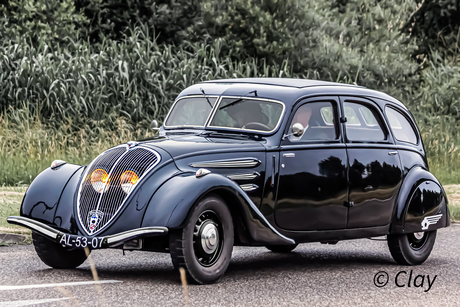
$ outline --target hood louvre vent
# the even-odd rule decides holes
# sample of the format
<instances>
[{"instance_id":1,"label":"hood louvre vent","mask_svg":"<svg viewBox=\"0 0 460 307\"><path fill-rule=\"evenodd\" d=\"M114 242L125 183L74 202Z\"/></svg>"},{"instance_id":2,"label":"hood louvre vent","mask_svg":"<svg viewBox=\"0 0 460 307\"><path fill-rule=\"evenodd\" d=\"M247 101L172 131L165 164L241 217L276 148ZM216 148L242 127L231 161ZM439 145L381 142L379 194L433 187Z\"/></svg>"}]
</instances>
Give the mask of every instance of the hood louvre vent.
<instances>
[{"instance_id":1,"label":"hood louvre vent","mask_svg":"<svg viewBox=\"0 0 460 307\"><path fill-rule=\"evenodd\" d=\"M128 197L142 180L145 175L160 162L160 155L154 150L139 146L130 148L126 145L122 145L106 151L97 157L85 170L82 181L79 188L77 200L77 209L79 221L85 231L89 235L94 235L102 231L116 216L123 206ZM100 172L104 172L109 176L104 183L99 183L98 188L102 191L97 193L91 181L92 174L97 170ZM130 174L135 173L137 180L130 180L135 183L131 186L129 185L123 189L121 185L122 176L125 172L129 172L127 179L135 178Z\"/></svg>"},{"instance_id":2,"label":"hood louvre vent","mask_svg":"<svg viewBox=\"0 0 460 307\"><path fill-rule=\"evenodd\" d=\"M248 158L233 159L213 161L208 161L198 162L190 164L191 167L200 168L252 168L257 166L261 164L261 161L255 158L250 157Z\"/></svg>"}]
</instances>

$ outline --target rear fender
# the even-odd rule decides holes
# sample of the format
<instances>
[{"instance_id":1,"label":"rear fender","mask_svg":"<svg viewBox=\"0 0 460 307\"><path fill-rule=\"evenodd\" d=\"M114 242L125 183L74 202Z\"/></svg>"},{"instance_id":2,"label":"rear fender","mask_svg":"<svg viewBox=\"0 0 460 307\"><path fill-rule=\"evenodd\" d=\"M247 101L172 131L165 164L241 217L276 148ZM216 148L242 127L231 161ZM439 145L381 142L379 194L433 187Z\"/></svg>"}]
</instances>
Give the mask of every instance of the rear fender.
<instances>
[{"instance_id":1,"label":"rear fender","mask_svg":"<svg viewBox=\"0 0 460 307\"><path fill-rule=\"evenodd\" d=\"M235 182L220 174L216 174L212 173L202 177L197 178L193 172L187 172L176 176L170 179L159 188L150 201L142 223L142 227L147 227L153 225L162 225L166 222L165 226L171 229L182 228L186 222L190 210L194 204L210 193L215 193L222 197L231 211L236 233L236 237L242 244L261 245L284 245L295 244L294 240L286 237L279 233L265 218L256 206L239 186Z\"/></svg>"},{"instance_id":2,"label":"rear fender","mask_svg":"<svg viewBox=\"0 0 460 307\"><path fill-rule=\"evenodd\" d=\"M405 178L398 197L395 216L390 229L390 233L411 233L423 231L428 231L450 226L450 214L447 205L447 197L444 190L436 177L426 170L421 167L415 167L409 171Z\"/></svg>"}]
</instances>

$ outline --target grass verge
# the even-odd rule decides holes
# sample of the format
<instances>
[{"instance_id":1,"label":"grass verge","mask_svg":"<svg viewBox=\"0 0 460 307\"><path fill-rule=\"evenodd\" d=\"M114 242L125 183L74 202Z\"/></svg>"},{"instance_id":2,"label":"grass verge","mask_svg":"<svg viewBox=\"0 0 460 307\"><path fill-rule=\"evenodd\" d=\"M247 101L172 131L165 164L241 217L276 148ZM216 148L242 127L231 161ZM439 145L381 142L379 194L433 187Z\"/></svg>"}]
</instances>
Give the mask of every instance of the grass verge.
<instances>
[{"instance_id":1,"label":"grass verge","mask_svg":"<svg viewBox=\"0 0 460 307\"><path fill-rule=\"evenodd\" d=\"M21 187L0 187L0 233L10 233L15 234L26 235L30 234L30 230L25 228L10 224L6 220L8 216L19 215L19 211L21 203L27 188L25 185Z\"/></svg>"}]
</instances>

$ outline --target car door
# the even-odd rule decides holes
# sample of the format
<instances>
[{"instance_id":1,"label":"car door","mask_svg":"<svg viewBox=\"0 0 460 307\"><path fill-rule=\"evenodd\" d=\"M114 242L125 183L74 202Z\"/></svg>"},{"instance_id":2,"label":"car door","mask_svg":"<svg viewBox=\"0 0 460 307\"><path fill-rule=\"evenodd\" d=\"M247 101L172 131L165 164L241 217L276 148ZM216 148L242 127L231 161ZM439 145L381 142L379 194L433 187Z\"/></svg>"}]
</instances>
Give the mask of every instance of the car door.
<instances>
[{"instance_id":1,"label":"car door","mask_svg":"<svg viewBox=\"0 0 460 307\"><path fill-rule=\"evenodd\" d=\"M285 133L290 134L292 124L301 123L304 127L304 133L300 138L290 135L284 137L280 145L280 153L279 176L277 200L275 206L275 221L280 228L298 231L340 229L346 228L348 208L344 204L347 200L348 194L346 149L341 137L339 122L339 97L322 97L303 101L293 111L289 120L290 124Z\"/></svg>"},{"instance_id":2,"label":"car door","mask_svg":"<svg viewBox=\"0 0 460 307\"><path fill-rule=\"evenodd\" d=\"M340 97L347 123L342 123L346 142L349 168L349 207L347 228L357 228L379 226L383 226L390 223L397 195L401 184L402 174L397 148L390 134L379 107L370 100L360 98Z\"/></svg>"}]
</instances>

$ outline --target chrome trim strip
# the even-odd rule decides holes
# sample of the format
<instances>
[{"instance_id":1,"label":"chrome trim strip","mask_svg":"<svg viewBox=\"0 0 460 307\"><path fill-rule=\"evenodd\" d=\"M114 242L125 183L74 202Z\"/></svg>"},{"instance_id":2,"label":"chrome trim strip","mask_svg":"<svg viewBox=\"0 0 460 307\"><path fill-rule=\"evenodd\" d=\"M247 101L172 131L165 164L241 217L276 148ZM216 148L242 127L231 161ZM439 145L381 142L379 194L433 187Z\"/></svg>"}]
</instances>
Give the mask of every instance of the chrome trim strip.
<instances>
[{"instance_id":1,"label":"chrome trim strip","mask_svg":"<svg viewBox=\"0 0 460 307\"><path fill-rule=\"evenodd\" d=\"M261 164L261 161L255 158L249 157L247 158L246 158L226 160L208 161L192 163L190 165L191 167L200 168L250 168L255 167Z\"/></svg>"},{"instance_id":2,"label":"chrome trim strip","mask_svg":"<svg viewBox=\"0 0 460 307\"><path fill-rule=\"evenodd\" d=\"M267 225L270 229L271 230L280 237L289 242L293 244L297 243L294 240L283 235L278 231L269 223L265 217L260 211L258 208L249 197L246 193L241 193L241 194L247 202L259 217L263 222L267 224ZM242 192L244 192L236 183L235 186L239 188Z\"/></svg>"},{"instance_id":3,"label":"chrome trim strip","mask_svg":"<svg viewBox=\"0 0 460 307\"><path fill-rule=\"evenodd\" d=\"M218 107L220 104L223 98L223 96L219 96L219 97L216 101L216 103L207 120L205 124L205 128L209 126L210 123L214 117L216 112L217 112Z\"/></svg>"},{"instance_id":4,"label":"chrome trim strip","mask_svg":"<svg viewBox=\"0 0 460 307\"><path fill-rule=\"evenodd\" d=\"M105 242L107 247L109 247L119 243L122 243L130 239L141 236L151 234L168 234L168 227L157 226L159 227L147 227L139 228L104 237L102 237ZM63 235L68 233L61 232L45 224L32 219L20 216L11 216L7 218L8 223L19 225L28 228L41 234L42 235L54 240Z\"/></svg>"},{"instance_id":5,"label":"chrome trim strip","mask_svg":"<svg viewBox=\"0 0 460 307\"><path fill-rule=\"evenodd\" d=\"M54 229L45 224L42 223L31 219L19 216L11 216L7 218L7 222L11 224L13 224L25 227L35 231L47 237L55 240L58 236L60 232L60 231Z\"/></svg>"},{"instance_id":6,"label":"chrome trim strip","mask_svg":"<svg viewBox=\"0 0 460 307\"><path fill-rule=\"evenodd\" d=\"M163 127L168 129L173 128L191 127L192 128L204 128L208 122L208 121L213 113L216 106L217 105L219 104L220 100L220 96L216 95L208 95L196 94L198 95L193 95L183 96L174 101L174 102L168 112L168 113L163 122ZM201 97L205 99L205 97L210 98L216 98L215 104L213 105L203 126L191 125L171 126L166 126L166 123L169 118L170 114L179 100L187 98L195 98L197 97Z\"/></svg>"},{"instance_id":7,"label":"chrome trim strip","mask_svg":"<svg viewBox=\"0 0 460 307\"><path fill-rule=\"evenodd\" d=\"M258 190L258 186L254 184L243 184L245 185L240 185L240 187L243 191L247 192L256 190L257 188Z\"/></svg>"},{"instance_id":8,"label":"chrome trim strip","mask_svg":"<svg viewBox=\"0 0 460 307\"><path fill-rule=\"evenodd\" d=\"M255 173L250 173L232 174L224 174L224 175L233 180L253 180L259 177L261 175L257 172L253 172Z\"/></svg>"},{"instance_id":9,"label":"chrome trim strip","mask_svg":"<svg viewBox=\"0 0 460 307\"><path fill-rule=\"evenodd\" d=\"M127 240L130 239L143 235L150 234L167 234L168 232L168 228L166 227L142 227L144 228L140 228L127 231L113 235L112 235L105 237L107 239L107 243L108 245L112 245L118 243L122 243Z\"/></svg>"}]
</instances>

